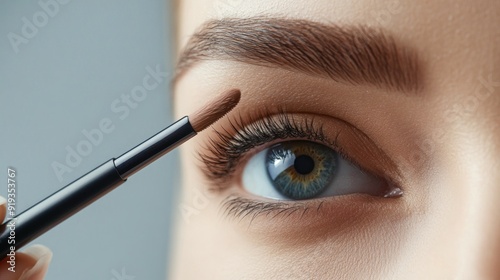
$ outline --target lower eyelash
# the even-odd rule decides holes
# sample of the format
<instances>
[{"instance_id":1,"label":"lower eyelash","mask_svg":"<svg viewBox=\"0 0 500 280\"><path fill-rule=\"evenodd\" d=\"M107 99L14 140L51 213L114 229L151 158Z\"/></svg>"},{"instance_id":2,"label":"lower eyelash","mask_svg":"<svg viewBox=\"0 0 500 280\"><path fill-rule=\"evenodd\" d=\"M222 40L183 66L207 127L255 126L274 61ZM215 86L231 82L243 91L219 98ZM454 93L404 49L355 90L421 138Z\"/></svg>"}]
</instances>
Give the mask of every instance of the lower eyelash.
<instances>
[{"instance_id":1,"label":"lower eyelash","mask_svg":"<svg viewBox=\"0 0 500 280\"><path fill-rule=\"evenodd\" d=\"M281 109L278 114L270 116L269 110L265 110L256 117L257 121L245 126L241 114L238 118L230 120L231 132L224 128L222 132L215 130L216 135L216 139L210 139L205 148L206 152L198 153L198 157L203 164L201 168L209 181L219 189L230 179L243 155L254 148L277 139L300 138L306 140L312 140L327 144L331 147L335 148L342 155L342 150L337 148L336 141L332 141L326 137L321 126L313 126L314 118L302 121L298 121L292 118Z\"/></svg>"},{"instance_id":2,"label":"lower eyelash","mask_svg":"<svg viewBox=\"0 0 500 280\"><path fill-rule=\"evenodd\" d=\"M253 221L257 217L263 215L270 218L283 217L288 217L293 214L297 214L302 218L309 210L313 209L319 211L324 202L322 201L316 207L312 207L304 203L295 201L291 202L267 202L254 200L232 195L225 199L222 203L222 207L224 210L223 215L230 216L242 220L247 217L251 217L250 221Z\"/></svg>"}]
</instances>

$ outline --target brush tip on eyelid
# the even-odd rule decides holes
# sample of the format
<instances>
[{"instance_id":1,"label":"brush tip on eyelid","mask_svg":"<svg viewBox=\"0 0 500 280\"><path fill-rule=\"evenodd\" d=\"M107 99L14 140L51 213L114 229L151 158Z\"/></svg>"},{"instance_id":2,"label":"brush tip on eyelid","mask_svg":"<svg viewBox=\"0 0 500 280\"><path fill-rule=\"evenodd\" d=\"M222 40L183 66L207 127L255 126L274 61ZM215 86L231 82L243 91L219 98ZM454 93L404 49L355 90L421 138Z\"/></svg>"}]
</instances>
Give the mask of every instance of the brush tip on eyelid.
<instances>
[{"instance_id":1,"label":"brush tip on eyelid","mask_svg":"<svg viewBox=\"0 0 500 280\"><path fill-rule=\"evenodd\" d=\"M234 108L239 102L241 97L241 91L238 89L230 89L210 101L200 109L189 116L190 122L193 128L196 132L200 132L221 118Z\"/></svg>"}]
</instances>

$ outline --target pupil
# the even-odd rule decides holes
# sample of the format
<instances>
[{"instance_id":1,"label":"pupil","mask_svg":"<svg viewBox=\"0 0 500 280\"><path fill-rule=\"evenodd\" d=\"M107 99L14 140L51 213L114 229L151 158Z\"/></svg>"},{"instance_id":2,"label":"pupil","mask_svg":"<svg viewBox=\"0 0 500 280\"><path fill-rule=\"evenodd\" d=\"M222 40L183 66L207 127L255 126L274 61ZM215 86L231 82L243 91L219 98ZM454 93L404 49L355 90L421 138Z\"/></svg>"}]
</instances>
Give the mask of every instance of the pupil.
<instances>
[{"instance_id":1,"label":"pupil","mask_svg":"<svg viewBox=\"0 0 500 280\"><path fill-rule=\"evenodd\" d=\"M305 155L301 155L297 157L296 157L294 161L294 167L296 171L300 174L305 175L313 171L314 167L315 166L314 161L310 156Z\"/></svg>"}]
</instances>

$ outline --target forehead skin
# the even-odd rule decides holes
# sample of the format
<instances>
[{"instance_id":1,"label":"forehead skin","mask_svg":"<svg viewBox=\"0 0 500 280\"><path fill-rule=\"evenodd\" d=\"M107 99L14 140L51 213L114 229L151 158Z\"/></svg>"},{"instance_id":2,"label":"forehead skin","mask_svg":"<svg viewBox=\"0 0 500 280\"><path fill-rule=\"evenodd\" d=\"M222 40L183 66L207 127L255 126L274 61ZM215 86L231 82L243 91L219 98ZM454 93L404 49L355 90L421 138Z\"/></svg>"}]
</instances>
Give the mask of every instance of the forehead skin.
<instances>
[{"instance_id":1,"label":"forehead skin","mask_svg":"<svg viewBox=\"0 0 500 280\"><path fill-rule=\"evenodd\" d=\"M349 116L352 121L366 128L365 132L382 140L381 147L390 147L389 155L396 158L398 153L407 155L417 148L432 168L408 181L409 217L383 224L369 232L362 232L345 239L324 238L304 244L285 241L279 242L264 233L255 241L255 232L248 233L220 220L218 199L210 197L209 201L189 224L179 218L172 266L172 279L281 279L285 274L290 279L300 279L301 274L317 275L316 279L499 279L500 271L497 265L500 254L500 168L500 30L500 1L443 0L439 1L347 1L317 0L311 1L289 0L182 0L177 3L176 26L178 55L194 32L208 20L229 17L243 18L261 16L296 18L337 25L361 25L383 30L417 52L422 64L424 81L422 95L412 99L391 95L366 100L353 94L351 106L360 112ZM175 112L178 117L195 110L213 95L232 87L242 87L242 102L248 109L260 103L261 95L245 95L245 92L274 92L274 100L288 100L305 106L328 102L319 98L306 105L300 95L289 96L287 87L303 88L295 83L289 72L276 70L271 73L263 68L230 61L209 61L195 65L178 80L175 86ZM200 206L203 200L197 200L203 180L193 155L204 137L204 133L181 147L183 182L183 203ZM303 76L300 80L319 91L331 86L313 77ZM337 86L341 99L365 88ZM387 107L391 114L371 112L370 106ZM389 127L399 127L401 133L392 135ZM275 81L273 85L260 85L270 77ZM379 127L370 124L374 120L388 125ZM332 108L344 108L332 100ZM368 255L377 255L376 259L366 259Z\"/></svg>"}]
</instances>

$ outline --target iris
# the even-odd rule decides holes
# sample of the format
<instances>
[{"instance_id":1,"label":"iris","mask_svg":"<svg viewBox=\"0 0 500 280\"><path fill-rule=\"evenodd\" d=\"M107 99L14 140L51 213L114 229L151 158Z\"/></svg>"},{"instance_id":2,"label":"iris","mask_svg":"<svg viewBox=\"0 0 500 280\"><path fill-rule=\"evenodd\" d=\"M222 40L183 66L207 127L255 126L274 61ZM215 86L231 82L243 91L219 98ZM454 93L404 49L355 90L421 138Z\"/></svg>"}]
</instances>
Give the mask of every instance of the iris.
<instances>
[{"instance_id":1,"label":"iris","mask_svg":"<svg viewBox=\"0 0 500 280\"><path fill-rule=\"evenodd\" d=\"M330 184L335 175L337 170L338 154L333 150L323 145L308 141L287 141L275 145L269 148L266 157L266 169L269 177L273 183L273 187L281 194L290 199L309 199L317 196L323 192Z\"/></svg>"}]
</instances>

